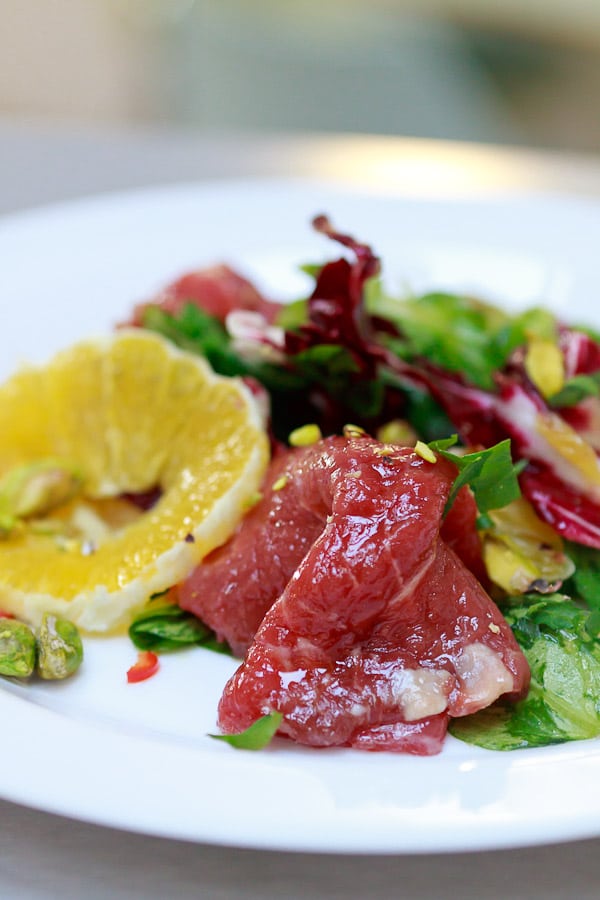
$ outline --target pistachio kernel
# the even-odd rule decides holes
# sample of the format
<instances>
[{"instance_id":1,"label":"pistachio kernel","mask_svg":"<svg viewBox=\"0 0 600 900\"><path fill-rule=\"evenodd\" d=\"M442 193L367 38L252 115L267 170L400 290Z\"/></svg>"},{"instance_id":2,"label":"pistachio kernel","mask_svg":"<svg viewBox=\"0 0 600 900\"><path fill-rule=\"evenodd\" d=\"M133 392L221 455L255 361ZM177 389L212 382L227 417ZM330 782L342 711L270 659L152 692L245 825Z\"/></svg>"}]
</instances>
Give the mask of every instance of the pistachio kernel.
<instances>
[{"instance_id":1,"label":"pistachio kernel","mask_svg":"<svg viewBox=\"0 0 600 900\"><path fill-rule=\"evenodd\" d=\"M298 447L310 446L318 442L322 438L322 434L318 425L314 424L307 424L295 429L289 434L288 441L291 446Z\"/></svg>"},{"instance_id":2,"label":"pistachio kernel","mask_svg":"<svg viewBox=\"0 0 600 900\"><path fill-rule=\"evenodd\" d=\"M256 490L243 504L243 510L248 511L258 504L262 500L263 496L262 492Z\"/></svg>"},{"instance_id":3,"label":"pistachio kernel","mask_svg":"<svg viewBox=\"0 0 600 900\"><path fill-rule=\"evenodd\" d=\"M420 457L426 461L430 463L437 463L437 458L432 449L425 443L421 441L417 441L414 448L415 453Z\"/></svg>"},{"instance_id":4,"label":"pistachio kernel","mask_svg":"<svg viewBox=\"0 0 600 900\"><path fill-rule=\"evenodd\" d=\"M377 439L383 443L390 443L403 446L409 446L414 445L417 440L417 435L412 427L407 421L399 419L395 419L386 423L379 428L376 433Z\"/></svg>"},{"instance_id":5,"label":"pistachio kernel","mask_svg":"<svg viewBox=\"0 0 600 900\"><path fill-rule=\"evenodd\" d=\"M343 436L349 438L362 437L366 436L367 432L359 426L351 424L346 424L343 428Z\"/></svg>"},{"instance_id":6,"label":"pistachio kernel","mask_svg":"<svg viewBox=\"0 0 600 900\"><path fill-rule=\"evenodd\" d=\"M78 493L82 485L82 478L75 470L64 463L54 460L44 460L14 467L4 474L0 482L0 509L3 518L12 517L16 520L36 516L41 517L57 507L67 502Z\"/></svg>"}]
</instances>

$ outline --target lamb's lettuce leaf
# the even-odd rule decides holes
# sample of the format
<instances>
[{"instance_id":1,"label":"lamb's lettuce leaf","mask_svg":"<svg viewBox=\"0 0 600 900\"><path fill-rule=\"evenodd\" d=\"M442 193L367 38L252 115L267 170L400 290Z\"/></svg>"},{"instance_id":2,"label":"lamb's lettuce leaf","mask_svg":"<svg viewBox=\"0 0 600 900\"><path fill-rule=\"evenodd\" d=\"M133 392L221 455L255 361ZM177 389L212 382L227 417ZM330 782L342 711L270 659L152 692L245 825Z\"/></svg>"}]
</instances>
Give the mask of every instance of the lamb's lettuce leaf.
<instances>
[{"instance_id":1,"label":"lamb's lettuce leaf","mask_svg":"<svg viewBox=\"0 0 600 900\"><path fill-rule=\"evenodd\" d=\"M518 476L523 467L522 463L513 464L510 449L510 440L505 440L485 450L464 454L451 453L449 449L456 443L457 437L453 437L431 442L431 448L445 458L453 462L460 472L455 480L446 505L446 511L450 508L458 492L464 485L469 485L473 493L480 514L485 515L488 511L502 508L520 496Z\"/></svg>"},{"instance_id":2,"label":"lamb's lettuce leaf","mask_svg":"<svg viewBox=\"0 0 600 900\"><path fill-rule=\"evenodd\" d=\"M275 735L283 718L282 714L278 712L273 712L258 719L244 731L238 734L210 734L209 737L225 742L237 749L251 750L252 751L264 749L271 741Z\"/></svg>"},{"instance_id":3,"label":"lamb's lettuce leaf","mask_svg":"<svg viewBox=\"0 0 600 900\"><path fill-rule=\"evenodd\" d=\"M226 643L218 642L213 632L196 617L173 603L160 603L160 596L149 603L133 620L129 628L129 636L134 645L140 650L158 653L170 652L191 646L200 646L223 653L231 653Z\"/></svg>"}]
</instances>

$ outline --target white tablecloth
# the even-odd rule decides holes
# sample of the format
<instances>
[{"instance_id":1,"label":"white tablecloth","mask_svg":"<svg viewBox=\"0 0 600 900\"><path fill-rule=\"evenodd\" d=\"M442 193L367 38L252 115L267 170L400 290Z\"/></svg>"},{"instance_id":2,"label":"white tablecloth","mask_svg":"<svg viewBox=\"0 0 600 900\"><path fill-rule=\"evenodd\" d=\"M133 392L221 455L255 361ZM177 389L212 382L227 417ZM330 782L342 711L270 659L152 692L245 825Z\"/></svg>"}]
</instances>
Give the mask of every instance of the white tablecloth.
<instances>
[{"instance_id":1,"label":"white tablecloth","mask_svg":"<svg viewBox=\"0 0 600 900\"><path fill-rule=\"evenodd\" d=\"M600 897L600 840L580 841L564 845L475 854L390 857L357 857L263 852L197 845L131 834L69 820L0 800L0 896L3 900L129 898L203 897L217 900L291 898L339 900L393 898L483 900L490 898L583 899ZM429 189L438 193L450 184L466 191L513 188L575 192L600 196L600 165L593 161L517 151L399 139L288 136L254 137L156 133L135 134L82 131L0 122L0 213L95 192L164 182L247 175L309 175L401 184L409 191ZM9 739L10 723L0 723L0 744Z\"/></svg>"}]
</instances>

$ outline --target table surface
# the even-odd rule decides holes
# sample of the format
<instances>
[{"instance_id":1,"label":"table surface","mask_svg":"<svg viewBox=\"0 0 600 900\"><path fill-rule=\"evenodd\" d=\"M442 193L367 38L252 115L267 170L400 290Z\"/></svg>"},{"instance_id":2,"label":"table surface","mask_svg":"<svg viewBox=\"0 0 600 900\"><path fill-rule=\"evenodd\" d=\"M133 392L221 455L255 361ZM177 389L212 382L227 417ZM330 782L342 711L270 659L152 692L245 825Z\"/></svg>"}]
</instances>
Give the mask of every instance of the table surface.
<instances>
[{"instance_id":1,"label":"table surface","mask_svg":"<svg viewBox=\"0 0 600 900\"><path fill-rule=\"evenodd\" d=\"M600 840L579 841L557 846L471 854L391 857L360 857L264 852L198 845L127 833L65 819L0 800L0 898L26 900L42 898L125 898L204 897L218 900L286 898L351 898L436 898L455 896L462 900L496 898L598 898ZM561 192L600 197L600 160L502 148L395 138L341 136L245 135L204 136L193 133L95 131L36 124L0 122L0 214L88 194L162 183L230 177L287 175L333 178L375 185L390 184L411 194L521 190Z\"/></svg>"}]
</instances>

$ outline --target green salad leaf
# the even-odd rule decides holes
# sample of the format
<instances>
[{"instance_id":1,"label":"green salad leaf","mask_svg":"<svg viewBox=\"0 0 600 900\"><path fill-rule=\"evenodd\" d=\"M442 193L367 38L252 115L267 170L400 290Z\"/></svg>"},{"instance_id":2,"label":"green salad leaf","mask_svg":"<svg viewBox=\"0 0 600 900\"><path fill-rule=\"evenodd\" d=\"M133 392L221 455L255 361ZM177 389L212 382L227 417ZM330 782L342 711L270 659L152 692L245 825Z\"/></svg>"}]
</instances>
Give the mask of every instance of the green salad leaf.
<instances>
[{"instance_id":1,"label":"green salad leaf","mask_svg":"<svg viewBox=\"0 0 600 900\"><path fill-rule=\"evenodd\" d=\"M543 597L533 594L512 598L514 602L504 613L527 659L531 670L531 685L527 697L515 704L499 703L472 716L451 720L450 731L454 736L468 743L494 750L512 750L527 747L535 747L600 736L600 643L589 636L590 613L564 594L556 594Z\"/></svg>"},{"instance_id":2,"label":"green salad leaf","mask_svg":"<svg viewBox=\"0 0 600 900\"><path fill-rule=\"evenodd\" d=\"M229 735L225 734L210 734L209 737L225 742L237 749L252 750L252 751L264 749L271 741L275 735L283 718L282 714L278 712L273 712L258 719L244 731L238 734Z\"/></svg>"},{"instance_id":3,"label":"green salad leaf","mask_svg":"<svg viewBox=\"0 0 600 900\"><path fill-rule=\"evenodd\" d=\"M566 542L565 547L565 552L574 563L575 569L571 577L563 586L566 592L583 600L593 611L600 610L600 554L597 549L570 542Z\"/></svg>"},{"instance_id":4,"label":"green salad leaf","mask_svg":"<svg viewBox=\"0 0 600 900\"><path fill-rule=\"evenodd\" d=\"M213 632L191 613L185 611L175 604L156 605L151 602L132 622L129 628L129 636L136 648L160 653L171 652L187 646L200 646L220 652L230 653L226 644L217 641Z\"/></svg>"},{"instance_id":5,"label":"green salad leaf","mask_svg":"<svg viewBox=\"0 0 600 900\"><path fill-rule=\"evenodd\" d=\"M524 466L524 462L514 464L511 455L509 438L487 449L461 455L449 452L449 448L456 443L457 437L453 437L431 442L429 446L436 452L456 465L459 473L453 485L447 502L445 512L450 508L459 490L467 484L471 488L480 514L484 514L491 510L502 508L520 496L520 490L518 482L518 475Z\"/></svg>"},{"instance_id":6,"label":"green salad leaf","mask_svg":"<svg viewBox=\"0 0 600 900\"><path fill-rule=\"evenodd\" d=\"M398 327L406 342L404 352L399 344L395 348L399 355L424 356L431 362L453 372L462 372L471 383L488 388L493 387L492 374L502 361L493 351L492 335L508 319L503 313L462 296L439 292L401 301L383 297L372 300L376 314L389 319Z\"/></svg>"},{"instance_id":7,"label":"green salad leaf","mask_svg":"<svg viewBox=\"0 0 600 900\"><path fill-rule=\"evenodd\" d=\"M230 338L221 322L192 303L187 303L175 314L170 313L155 305L148 306L143 312L143 327L160 334L184 350L205 357L215 371L221 374L231 376L252 374L252 367L232 351Z\"/></svg>"},{"instance_id":8,"label":"green salad leaf","mask_svg":"<svg viewBox=\"0 0 600 900\"><path fill-rule=\"evenodd\" d=\"M582 374L574 376L566 381L562 388L549 399L549 405L554 408L564 408L576 405L588 397L600 395L600 371L592 374Z\"/></svg>"},{"instance_id":9,"label":"green salad leaf","mask_svg":"<svg viewBox=\"0 0 600 900\"><path fill-rule=\"evenodd\" d=\"M402 358L426 357L428 361L450 372L460 373L473 385L488 390L494 388L494 375L504 364L513 350L527 342L528 336L553 337L556 331L556 321L548 311L536 307L513 317L494 306L471 297L440 292L404 299L391 298L382 290L373 290L366 301L370 313L393 323L400 332L401 338L381 336L382 342Z\"/></svg>"}]
</instances>

